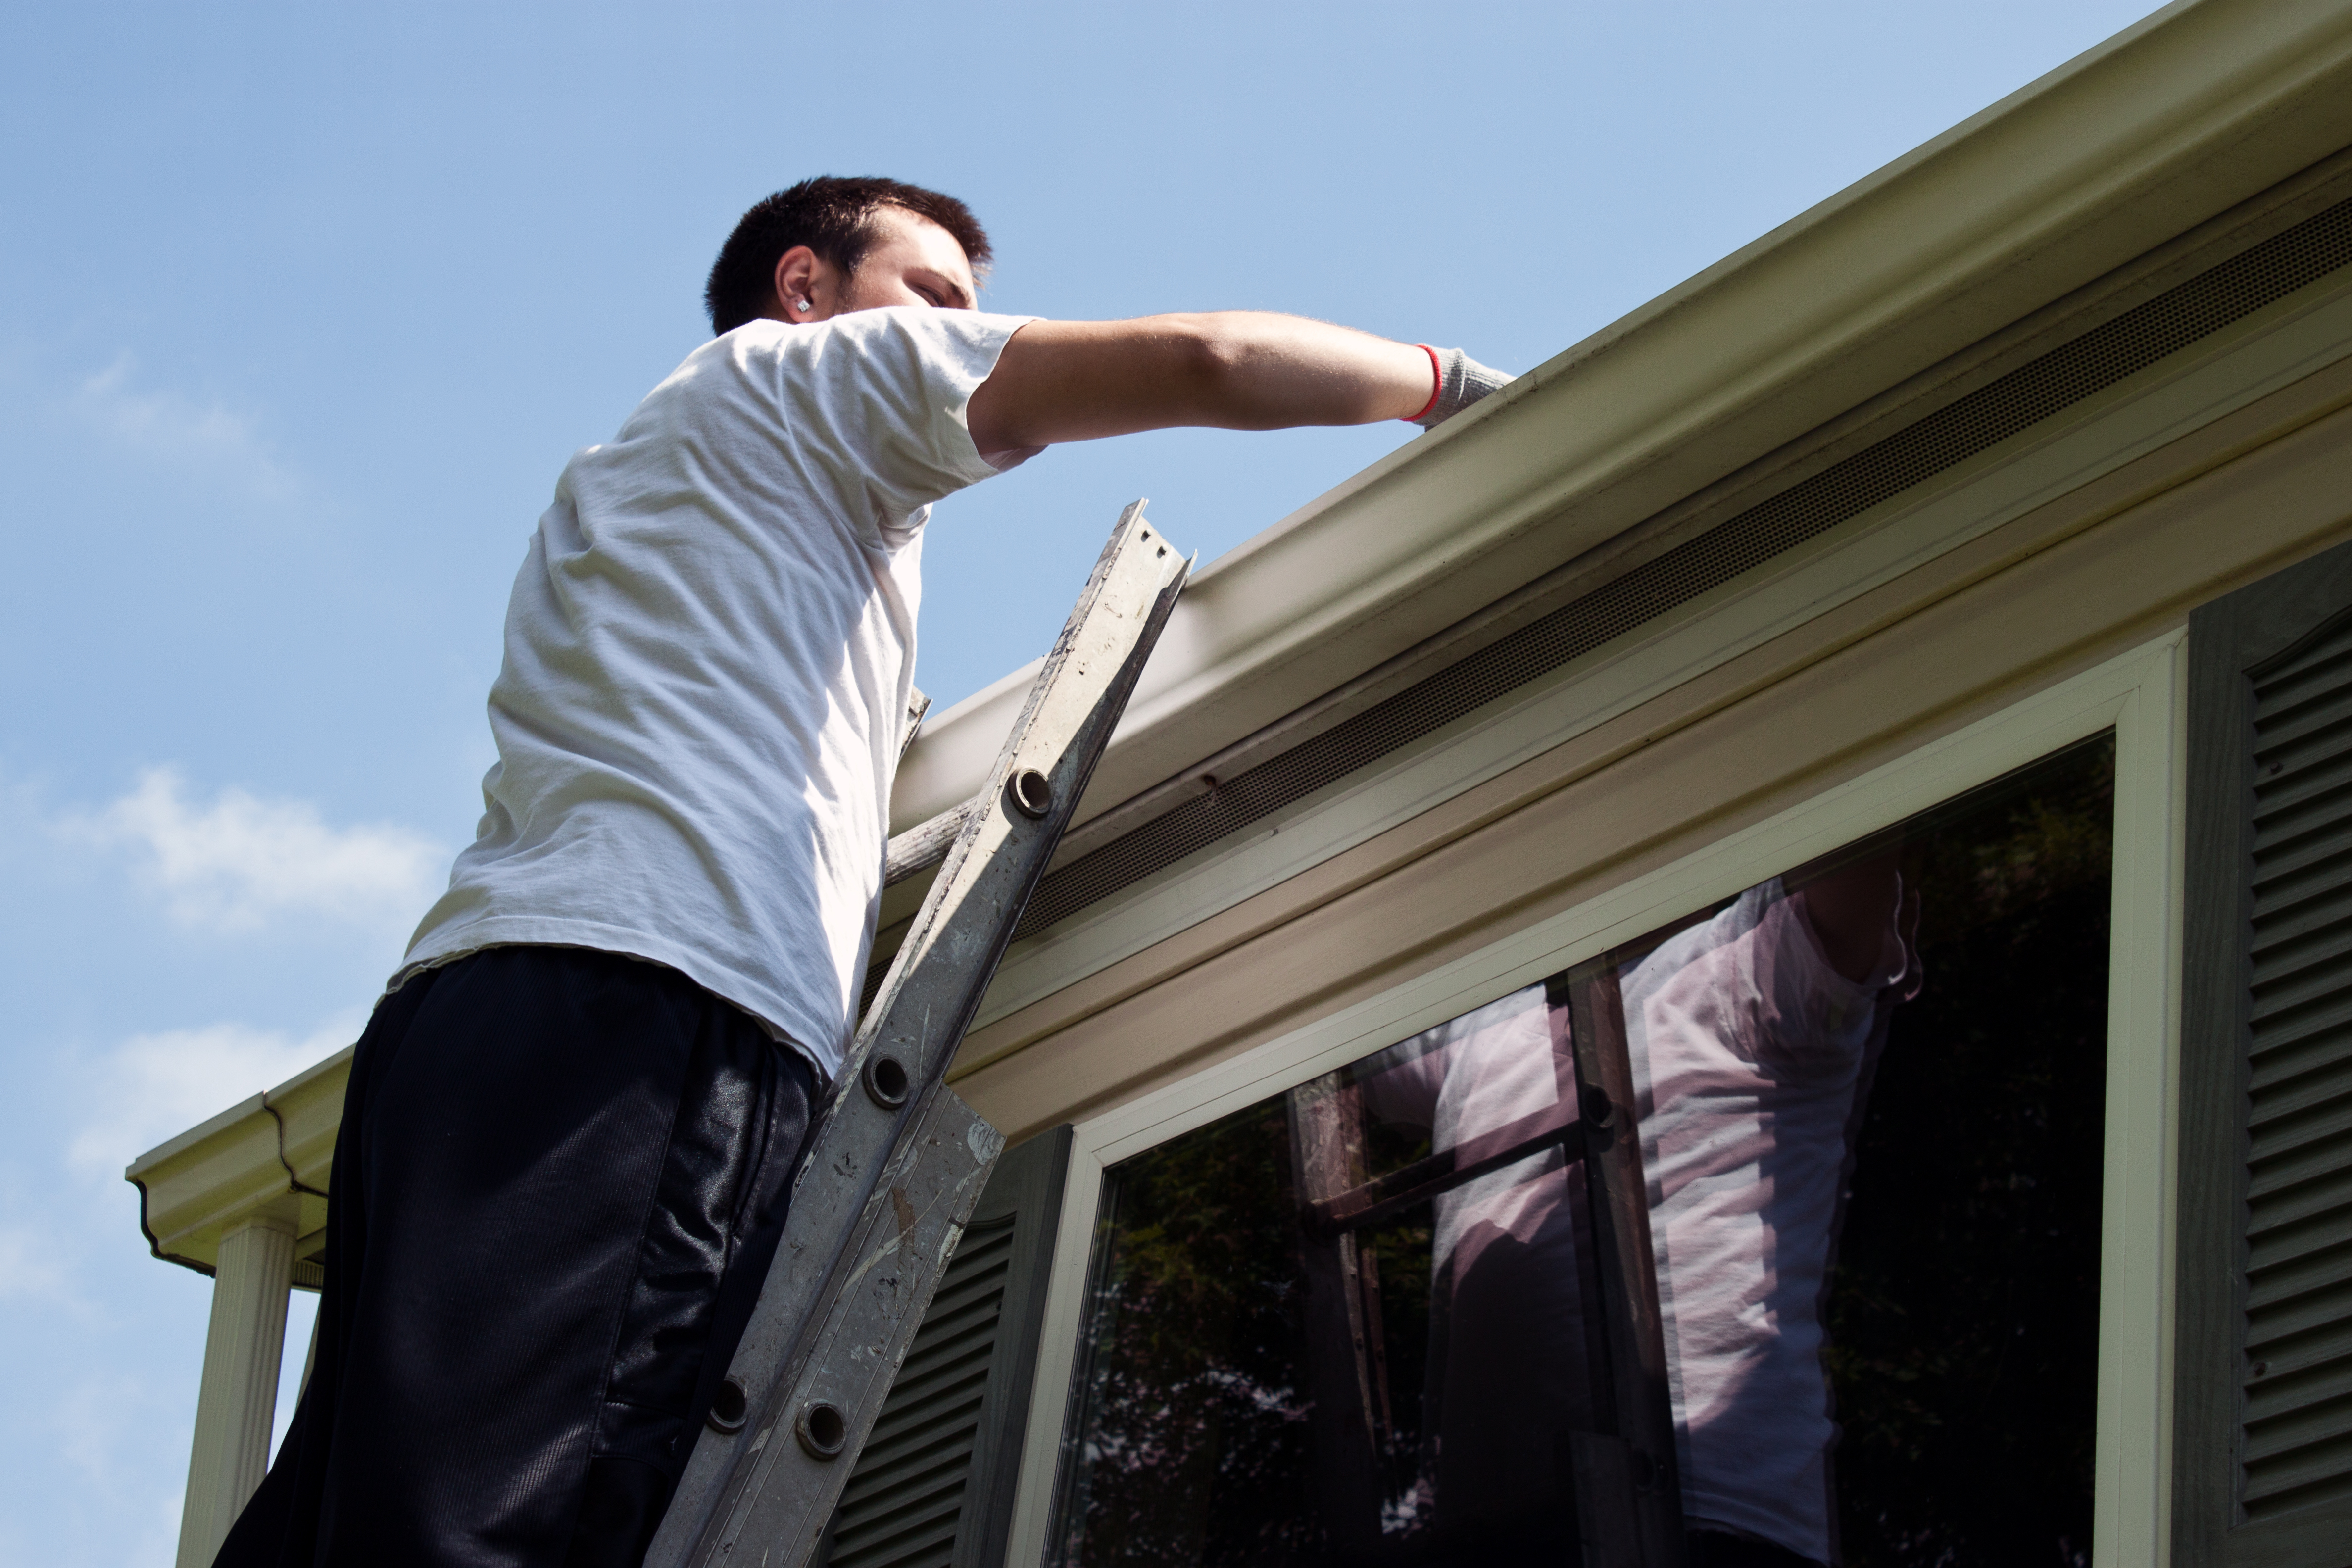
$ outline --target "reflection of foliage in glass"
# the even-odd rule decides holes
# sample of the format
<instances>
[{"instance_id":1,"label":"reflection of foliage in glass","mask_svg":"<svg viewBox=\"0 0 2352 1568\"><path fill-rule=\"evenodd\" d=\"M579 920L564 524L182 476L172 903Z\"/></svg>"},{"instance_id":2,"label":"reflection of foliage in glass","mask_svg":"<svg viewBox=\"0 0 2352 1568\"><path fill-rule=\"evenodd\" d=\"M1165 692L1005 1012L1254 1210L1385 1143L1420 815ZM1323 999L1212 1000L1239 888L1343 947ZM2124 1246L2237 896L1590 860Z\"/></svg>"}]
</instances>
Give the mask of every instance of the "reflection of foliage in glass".
<instances>
[{"instance_id":1,"label":"reflection of foliage in glass","mask_svg":"<svg viewBox=\"0 0 2352 1568\"><path fill-rule=\"evenodd\" d=\"M1083 1479L1065 1561L1070 1563L1278 1563L1311 1553L1321 1531L1307 1513L1307 1406L1298 1363L1300 1271L1283 1101L1278 1098L1118 1166L1106 1194L1112 1214L1090 1331L1085 1426L1078 1436Z\"/></svg>"},{"instance_id":2,"label":"reflection of foliage in glass","mask_svg":"<svg viewBox=\"0 0 2352 1568\"><path fill-rule=\"evenodd\" d=\"M1826 1312L1829 1363L1843 1435L1834 1459L1846 1568L1972 1563L2088 1563L2095 1381L2112 800L2113 742L2101 741L2057 758L1990 803L1905 839L1905 883L1922 889L1923 993L1896 1011L1858 1141L1849 1206Z\"/></svg>"},{"instance_id":3,"label":"reflection of foliage in glass","mask_svg":"<svg viewBox=\"0 0 2352 1568\"><path fill-rule=\"evenodd\" d=\"M1418 1205L1362 1236L1366 1253L1376 1266L1389 1428L1379 1447L1384 1494L1383 1533L1405 1535L1429 1526L1428 1488L1419 1484L1429 1472L1429 1457L1423 1450L1423 1394L1428 1377L1433 1228L1430 1207Z\"/></svg>"}]
</instances>

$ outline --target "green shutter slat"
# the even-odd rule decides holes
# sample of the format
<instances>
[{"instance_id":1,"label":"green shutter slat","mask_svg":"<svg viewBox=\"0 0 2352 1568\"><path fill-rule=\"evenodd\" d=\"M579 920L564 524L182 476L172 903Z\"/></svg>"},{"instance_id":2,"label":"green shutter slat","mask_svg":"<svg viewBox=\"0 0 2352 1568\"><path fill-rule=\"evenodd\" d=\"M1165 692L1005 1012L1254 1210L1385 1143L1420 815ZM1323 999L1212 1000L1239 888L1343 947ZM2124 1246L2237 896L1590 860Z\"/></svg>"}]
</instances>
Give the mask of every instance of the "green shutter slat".
<instances>
[{"instance_id":1,"label":"green shutter slat","mask_svg":"<svg viewBox=\"0 0 2352 1568\"><path fill-rule=\"evenodd\" d=\"M2262 867L2255 879L2249 931L2256 962L2266 960L2280 945L2292 942L2302 932L2326 926L2352 889L2352 824L2340 822L2331 825L2326 837L2309 836L2305 846L2315 852L2295 864Z\"/></svg>"},{"instance_id":2,"label":"green shutter slat","mask_svg":"<svg viewBox=\"0 0 2352 1568\"><path fill-rule=\"evenodd\" d=\"M1019 1457L1019 1425L1026 1416L1026 1380L1034 1364L1034 1342L1070 1142L1067 1127L1007 1151L955 1250L837 1503L821 1556L827 1568L999 1568L1009 1510L1003 1481Z\"/></svg>"},{"instance_id":3,"label":"green shutter slat","mask_svg":"<svg viewBox=\"0 0 2352 1568\"><path fill-rule=\"evenodd\" d=\"M861 1456L861 1467L875 1486L887 1484L893 1467L917 1462L941 1446L967 1438L985 1383L985 1366L978 1374L937 1395L906 1401L887 1428L878 1424ZM855 1509L865 1489L845 1494L843 1509Z\"/></svg>"},{"instance_id":4,"label":"green shutter slat","mask_svg":"<svg viewBox=\"0 0 2352 1568\"><path fill-rule=\"evenodd\" d=\"M1011 1238L1007 1227L994 1232L969 1231L950 1266L836 1508L828 1563L831 1568L912 1568L950 1561L1000 1320Z\"/></svg>"},{"instance_id":5,"label":"green shutter slat","mask_svg":"<svg viewBox=\"0 0 2352 1568\"><path fill-rule=\"evenodd\" d=\"M2323 1207L2314 1214L2294 1220L2282 1215L2279 1222L2249 1231L2246 1269L2251 1291L2252 1280L2264 1278L2266 1270L2322 1257L2331 1249L2352 1242L2352 1220L2333 1207Z\"/></svg>"},{"instance_id":6,"label":"green shutter slat","mask_svg":"<svg viewBox=\"0 0 2352 1568\"><path fill-rule=\"evenodd\" d=\"M2342 1293L2327 1292L2305 1303L2302 1311L2251 1314L2248 1419L2265 1419L2352 1390L2352 1327L2326 1316L2347 1305Z\"/></svg>"},{"instance_id":7,"label":"green shutter slat","mask_svg":"<svg viewBox=\"0 0 2352 1568\"><path fill-rule=\"evenodd\" d=\"M2286 664L2266 670L2253 681L2253 689L2263 708L2253 717L2257 737L2266 737L2299 725L2308 729L2307 719L2311 713L2342 710L2347 672L2352 672L2352 643L2330 637Z\"/></svg>"},{"instance_id":8,"label":"green shutter slat","mask_svg":"<svg viewBox=\"0 0 2352 1568\"><path fill-rule=\"evenodd\" d=\"M961 1472L952 1486L900 1498L888 1510L873 1514L854 1525L845 1519L838 1525L831 1562L846 1566L854 1563L902 1562L911 1553L920 1555L938 1544L952 1544L966 1479Z\"/></svg>"},{"instance_id":9,"label":"green shutter slat","mask_svg":"<svg viewBox=\"0 0 2352 1568\"><path fill-rule=\"evenodd\" d=\"M898 1536L918 1523L950 1517L958 1510L968 1479L972 1428L968 1425L956 1440L929 1454L924 1468L895 1469L887 1484L871 1491L857 1507L842 1509L836 1521L835 1561Z\"/></svg>"},{"instance_id":10,"label":"green shutter slat","mask_svg":"<svg viewBox=\"0 0 2352 1568\"><path fill-rule=\"evenodd\" d=\"M2334 1234L2309 1237L2318 1244L2266 1250L2252 1267L2246 1303L2248 1358L2283 1363L2266 1349L2258 1352L2251 1347L2260 1345L2278 1350L2280 1356L2300 1357L2344 1342L2330 1335L2352 1335L2352 1315L2344 1315L2339 1324L2333 1315L2352 1311L2352 1246L2347 1246L2348 1226L2339 1223L2315 1227Z\"/></svg>"},{"instance_id":11,"label":"green shutter slat","mask_svg":"<svg viewBox=\"0 0 2352 1568\"><path fill-rule=\"evenodd\" d=\"M2352 638L2326 637L2293 650L2288 655L2271 662L2263 671L2257 683L2257 690L2276 690L2300 682L2313 672L2352 670ZM2331 677L2315 683L2324 690L2339 683L2338 678Z\"/></svg>"},{"instance_id":12,"label":"green shutter slat","mask_svg":"<svg viewBox=\"0 0 2352 1568\"><path fill-rule=\"evenodd\" d=\"M878 1428L860 1458L867 1480L857 1493L845 1495L841 1506L845 1512L854 1512L868 1490L887 1489L901 1472L930 1465L934 1455L960 1444L969 1444L985 1383L984 1374L968 1380L944 1396L910 1401L888 1432Z\"/></svg>"},{"instance_id":13,"label":"green shutter slat","mask_svg":"<svg viewBox=\"0 0 2352 1568\"><path fill-rule=\"evenodd\" d=\"M2252 917L2258 927L2277 918L2305 900L2330 898L2352 874L2352 837L2339 820L2298 835L2290 842L2280 842L2267 848L2256 847Z\"/></svg>"},{"instance_id":14,"label":"green shutter slat","mask_svg":"<svg viewBox=\"0 0 2352 1568\"><path fill-rule=\"evenodd\" d=\"M2260 1092L2317 1071L2325 1071L2341 1060L2345 1036L2352 1032L2352 1001L2342 1009L2315 1009L2281 1026L2258 1052L2249 1050L2247 1065L2252 1076L2245 1087L2252 1092ZM2327 1014L2341 1010L2348 1016L2331 1022Z\"/></svg>"},{"instance_id":15,"label":"green shutter slat","mask_svg":"<svg viewBox=\"0 0 2352 1568\"><path fill-rule=\"evenodd\" d=\"M952 1559L955 1530L951 1520L942 1526L921 1534L879 1542L844 1552L838 1545L829 1562L844 1568L946 1568Z\"/></svg>"},{"instance_id":16,"label":"green shutter slat","mask_svg":"<svg viewBox=\"0 0 2352 1568\"><path fill-rule=\"evenodd\" d=\"M2343 1058L2342 1039L2347 1029L2318 1027L2305 1030L2299 1037L2276 1042L2260 1057L2250 1061L2249 1091L2257 1097L2339 1068Z\"/></svg>"},{"instance_id":17,"label":"green shutter slat","mask_svg":"<svg viewBox=\"0 0 2352 1568\"><path fill-rule=\"evenodd\" d=\"M2257 1521L2317 1504L2352 1500L2352 1395L2339 1395L2330 1409L2315 1417L2281 1425L2277 1455L2255 1454L2254 1428L2250 1425L2250 1450L2242 1500L2250 1521Z\"/></svg>"},{"instance_id":18,"label":"green shutter slat","mask_svg":"<svg viewBox=\"0 0 2352 1568\"><path fill-rule=\"evenodd\" d=\"M2290 1185L2276 1185L2248 1205L2247 1234L2258 1246L2265 1237L2286 1227L2310 1222L2332 1226L2352 1204L2352 1179L2330 1173L2321 1180L2304 1180Z\"/></svg>"},{"instance_id":19,"label":"green shutter slat","mask_svg":"<svg viewBox=\"0 0 2352 1568\"><path fill-rule=\"evenodd\" d=\"M919 1341L900 1373L898 1386L908 1388L908 1398L915 1398L934 1379L957 1377L975 1355L984 1359L992 1344L998 1314L992 1300L987 1310L964 1314L955 1326L956 1331L925 1346Z\"/></svg>"},{"instance_id":20,"label":"green shutter slat","mask_svg":"<svg viewBox=\"0 0 2352 1568\"><path fill-rule=\"evenodd\" d=\"M2340 690L2318 694L2282 693L2266 685L2257 685L2253 696L2263 710L2256 719L2254 734L2255 800L2258 810L2265 804L2264 793L2275 781L2307 769L2323 766L2341 744L2347 726L2352 724L2352 695ZM2288 702L2273 707L2273 700L2284 695L2292 698Z\"/></svg>"},{"instance_id":21,"label":"green shutter slat","mask_svg":"<svg viewBox=\"0 0 2352 1568\"><path fill-rule=\"evenodd\" d=\"M2336 1072L2316 1072L2305 1075L2289 1089L2302 1091L2254 1097L2249 1121L2255 1152L2250 1163L2257 1172L2250 1193L2258 1198L2274 1185L2324 1178L2341 1170L2340 1142L2352 1131L2352 1099L2343 1095Z\"/></svg>"},{"instance_id":22,"label":"green shutter slat","mask_svg":"<svg viewBox=\"0 0 2352 1568\"><path fill-rule=\"evenodd\" d=\"M2295 871L2294 876L2256 885L2249 920L2250 930L2259 942L2291 941L2296 927L2326 924L2334 904L2352 883L2352 841L2339 850L2332 847Z\"/></svg>"},{"instance_id":23,"label":"green shutter slat","mask_svg":"<svg viewBox=\"0 0 2352 1568\"><path fill-rule=\"evenodd\" d=\"M936 1542L952 1542L965 1489L965 1477L959 1473L954 1485L901 1498L889 1510L870 1513L855 1521L845 1518L837 1526L831 1562L845 1566L860 1562L901 1561L908 1552L921 1553Z\"/></svg>"},{"instance_id":24,"label":"green shutter slat","mask_svg":"<svg viewBox=\"0 0 2352 1568\"><path fill-rule=\"evenodd\" d=\"M2295 1051L2272 1057L2249 1082L2252 1125L2259 1126L2324 1110L2328 1107L2352 1100L2352 1053L2347 1051L2341 1033L2307 1038Z\"/></svg>"},{"instance_id":25,"label":"green shutter slat","mask_svg":"<svg viewBox=\"0 0 2352 1568\"><path fill-rule=\"evenodd\" d=\"M2339 1308L2352 1310L2352 1296L2338 1287L2352 1287L2352 1246L2337 1245L2311 1248L2300 1257L2281 1257L2260 1267L2248 1292L2246 1304L2252 1322L2270 1321L2274 1317L2292 1331L2308 1328ZM2352 1225L2346 1225L2336 1238L2338 1243L2352 1242ZM2305 1303L2317 1300L2310 1316L2299 1316Z\"/></svg>"},{"instance_id":26,"label":"green shutter slat","mask_svg":"<svg viewBox=\"0 0 2352 1568\"><path fill-rule=\"evenodd\" d=\"M968 1418L948 1440L928 1447L921 1456L908 1456L871 1474L867 1489L856 1506L840 1510L839 1538L845 1542L855 1532L871 1536L879 1529L900 1530L920 1520L951 1511L966 1483L973 1426Z\"/></svg>"},{"instance_id":27,"label":"green shutter slat","mask_svg":"<svg viewBox=\"0 0 2352 1568\"><path fill-rule=\"evenodd\" d=\"M2352 900L2352 832L2341 822L2330 826L2326 840L2315 846L2325 853L2294 869L2291 875L2270 876L2258 874L2254 884L2255 900L2251 921L2252 952L2258 965L2276 961L2284 951L2311 933L2326 929Z\"/></svg>"},{"instance_id":28,"label":"green shutter slat","mask_svg":"<svg viewBox=\"0 0 2352 1568\"><path fill-rule=\"evenodd\" d=\"M2251 990L2253 1002L2252 1020L2259 1034L2268 1034L2273 1027L2290 1032L2291 1037L2300 1040L2352 1004L2352 989L2346 986L2344 970L2347 960L2352 960L2352 942L2338 935L2330 940L2315 940L2281 957L2280 963L2257 970Z\"/></svg>"},{"instance_id":29,"label":"green shutter slat","mask_svg":"<svg viewBox=\"0 0 2352 1568\"><path fill-rule=\"evenodd\" d=\"M2311 825L2336 820L2347 794L2352 794L2352 724L2336 726L2323 739L2325 742L2294 758L2279 758L2280 773L2264 778L2255 793L2255 820L2258 850L2281 838L2307 831Z\"/></svg>"}]
</instances>

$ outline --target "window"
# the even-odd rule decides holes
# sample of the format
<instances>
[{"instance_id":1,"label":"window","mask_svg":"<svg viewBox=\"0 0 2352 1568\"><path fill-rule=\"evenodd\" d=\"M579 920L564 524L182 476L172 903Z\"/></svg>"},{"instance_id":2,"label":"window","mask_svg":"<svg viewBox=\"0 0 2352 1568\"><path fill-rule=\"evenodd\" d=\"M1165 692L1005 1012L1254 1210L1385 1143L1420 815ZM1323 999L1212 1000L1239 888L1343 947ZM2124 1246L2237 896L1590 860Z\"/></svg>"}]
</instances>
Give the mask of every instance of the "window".
<instances>
[{"instance_id":1,"label":"window","mask_svg":"<svg viewBox=\"0 0 2352 1568\"><path fill-rule=\"evenodd\" d=\"M1523 1549L1590 1563L1665 1561L1687 1518L1696 1561L2088 1561L2097 1373L2113 745L2104 735L1440 1026L1126 1159L1106 1170L1048 1554L1064 1565L1503 1561Z\"/></svg>"}]
</instances>

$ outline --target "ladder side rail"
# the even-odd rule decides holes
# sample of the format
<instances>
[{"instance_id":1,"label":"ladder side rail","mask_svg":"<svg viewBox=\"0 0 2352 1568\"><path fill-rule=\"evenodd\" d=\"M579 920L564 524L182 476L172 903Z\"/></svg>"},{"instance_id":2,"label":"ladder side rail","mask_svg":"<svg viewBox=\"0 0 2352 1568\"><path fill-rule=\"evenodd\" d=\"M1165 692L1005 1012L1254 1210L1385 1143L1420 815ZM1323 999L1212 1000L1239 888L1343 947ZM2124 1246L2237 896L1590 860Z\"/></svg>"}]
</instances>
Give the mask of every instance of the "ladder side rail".
<instances>
[{"instance_id":1,"label":"ladder side rail","mask_svg":"<svg viewBox=\"0 0 2352 1568\"><path fill-rule=\"evenodd\" d=\"M917 1117L934 1133L962 1102L940 1100L945 1071L984 994L1028 896L1044 872L1191 568L1143 518L1140 501L1125 510L958 836L850 1051L813 1135L781 1242L728 1378L745 1397L744 1421L731 1431L715 1423L702 1432L646 1560L649 1568L683 1568L722 1560L750 1521L759 1493L793 1440L800 1383L822 1338L845 1326L863 1333L887 1363L861 1426L856 1411L845 1412L848 1435L862 1439L994 1156L991 1147L965 1184L950 1182L938 1258L924 1264L911 1231L896 1257L902 1294L889 1321L856 1325L831 1312L856 1293L851 1277L872 1261L857 1242L886 1243L910 1189L880 1184L884 1170L917 1174L892 1156L926 1144ZM776 1568L803 1561L816 1541L813 1531L770 1557ZM828 1510L850 1465L825 1464Z\"/></svg>"}]
</instances>

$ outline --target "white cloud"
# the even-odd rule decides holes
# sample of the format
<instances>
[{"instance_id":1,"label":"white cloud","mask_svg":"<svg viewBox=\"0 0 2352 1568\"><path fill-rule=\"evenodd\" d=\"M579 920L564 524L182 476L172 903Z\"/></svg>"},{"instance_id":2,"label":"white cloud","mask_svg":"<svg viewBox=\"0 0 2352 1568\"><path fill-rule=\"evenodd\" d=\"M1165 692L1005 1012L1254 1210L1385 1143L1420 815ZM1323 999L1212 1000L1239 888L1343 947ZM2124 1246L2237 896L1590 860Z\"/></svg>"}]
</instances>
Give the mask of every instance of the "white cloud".
<instances>
[{"instance_id":1,"label":"white cloud","mask_svg":"<svg viewBox=\"0 0 2352 1568\"><path fill-rule=\"evenodd\" d=\"M127 351L105 370L86 379L78 389L71 405L85 420L128 449L146 458L197 474L266 501L291 500L300 489L295 474L283 463L254 417L214 398L198 398L168 389L146 390L133 386L136 362Z\"/></svg>"},{"instance_id":2,"label":"white cloud","mask_svg":"<svg viewBox=\"0 0 2352 1568\"><path fill-rule=\"evenodd\" d=\"M446 852L419 833L390 823L332 828L307 801L261 798L230 787L208 804L191 798L178 772L166 768L143 773L136 788L98 812L68 818L63 826L72 835L140 854L142 878L163 896L170 918L185 926L226 932L249 931L279 916L321 917L373 927L403 926L417 918L436 893Z\"/></svg>"},{"instance_id":3,"label":"white cloud","mask_svg":"<svg viewBox=\"0 0 2352 1568\"><path fill-rule=\"evenodd\" d=\"M82 1175L118 1180L121 1171L135 1156L256 1093L272 1088L356 1039L364 1016L356 1012L338 1016L303 1039L234 1023L138 1035L104 1057L80 1099L93 1110L68 1147L70 1164Z\"/></svg>"}]
</instances>

